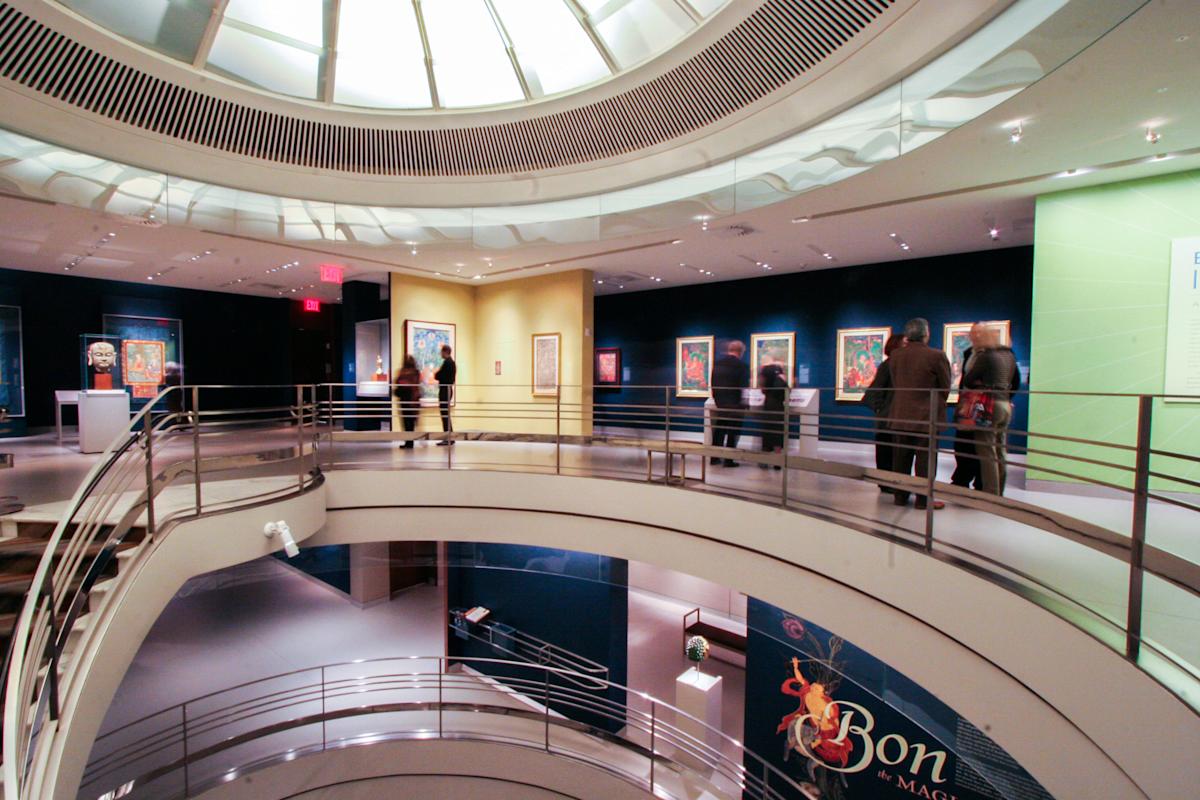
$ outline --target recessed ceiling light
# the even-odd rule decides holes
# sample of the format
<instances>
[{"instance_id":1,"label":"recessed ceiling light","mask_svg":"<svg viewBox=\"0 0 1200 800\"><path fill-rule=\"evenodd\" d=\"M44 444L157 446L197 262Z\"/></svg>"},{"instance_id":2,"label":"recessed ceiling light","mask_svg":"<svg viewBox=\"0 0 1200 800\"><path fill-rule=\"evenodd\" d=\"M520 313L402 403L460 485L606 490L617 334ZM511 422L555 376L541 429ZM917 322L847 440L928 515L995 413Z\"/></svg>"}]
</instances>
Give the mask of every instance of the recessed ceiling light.
<instances>
[{"instance_id":1,"label":"recessed ceiling light","mask_svg":"<svg viewBox=\"0 0 1200 800\"><path fill-rule=\"evenodd\" d=\"M683 243L683 239L676 239L671 241L671 244L676 245Z\"/></svg>"},{"instance_id":2,"label":"recessed ceiling light","mask_svg":"<svg viewBox=\"0 0 1200 800\"><path fill-rule=\"evenodd\" d=\"M1019 143L1023 137L1023 124L1019 121L1014 128L1010 132L1010 141L1014 144Z\"/></svg>"},{"instance_id":3,"label":"recessed ceiling light","mask_svg":"<svg viewBox=\"0 0 1200 800\"><path fill-rule=\"evenodd\" d=\"M810 217L806 215L798 217L792 219L792 223L806 223L810 221Z\"/></svg>"},{"instance_id":4,"label":"recessed ceiling light","mask_svg":"<svg viewBox=\"0 0 1200 800\"><path fill-rule=\"evenodd\" d=\"M1161 134L1152 128L1148 127L1146 130L1145 138L1148 143L1155 144L1160 140Z\"/></svg>"}]
</instances>

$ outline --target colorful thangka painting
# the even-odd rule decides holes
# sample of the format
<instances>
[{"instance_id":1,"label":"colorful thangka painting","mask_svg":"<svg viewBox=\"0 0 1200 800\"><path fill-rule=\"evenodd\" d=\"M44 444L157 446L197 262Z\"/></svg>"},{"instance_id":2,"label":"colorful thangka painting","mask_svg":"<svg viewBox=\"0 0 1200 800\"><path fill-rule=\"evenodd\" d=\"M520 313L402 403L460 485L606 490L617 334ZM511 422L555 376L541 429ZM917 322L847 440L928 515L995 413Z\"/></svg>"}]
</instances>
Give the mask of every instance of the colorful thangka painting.
<instances>
[{"instance_id":1,"label":"colorful thangka painting","mask_svg":"<svg viewBox=\"0 0 1200 800\"><path fill-rule=\"evenodd\" d=\"M676 397L709 397L711 386L710 382L714 348L714 338L710 336L677 337L676 370L677 374Z\"/></svg>"},{"instance_id":2,"label":"colorful thangka painting","mask_svg":"<svg viewBox=\"0 0 1200 800\"><path fill-rule=\"evenodd\" d=\"M405 353L415 358L420 375L421 393L421 404L426 405L437 405L438 385L435 375L442 363L441 348L448 345L453 352L456 348L455 333L456 329L454 324L409 320L405 321Z\"/></svg>"},{"instance_id":3,"label":"colorful thangka painting","mask_svg":"<svg viewBox=\"0 0 1200 800\"><path fill-rule=\"evenodd\" d=\"M559 381L560 347L561 333L543 333L532 335L532 394L553 396L557 394Z\"/></svg>"},{"instance_id":4,"label":"colorful thangka painting","mask_svg":"<svg viewBox=\"0 0 1200 800\"><path fill-rule=\"evenodd\" d=\"M951 367L951 391L948 398L948 403L956 403L958 399L958 390L961 384L963 365L963 355L971 346L970 331L974 323L948 323L944 325L943 347ZM1001 344L1010 345L1010 337L1011 321L1003 321L990 321L982 323L985 327L994 327L999 330Z\"/></svg>"},{"instance_id":5,"label":"colorful thangka painting","mask_svg":"<svg viewBox=\"0 0 1200 800\"><path fill-rule=\"evenodd\" d=\"M762 368L771 364L778 364L783 368L785 377L790 386L794 372L795 348L795 334L791 332L785 333L751 334L751 386L758 389Z\"/></svg>"},{"instance_id":6,"label":"colorful thangka painting","mask_svg":"<svg viewBox=\"0 0 1200 800\"><path fill-rule=\"evenodd\" d=\"M620 348L595 348L595 372L594 383L599 386L617 386L621 384L621 353Z\"/></svg>"},{"instance_id":7,"label":"colorful thangka painting","mask_svg":"<svg viewBox=\"0 0 1200 800\"><path fill-rule=\"evenodd\" d=\"M891 333L891 327L871 328L839 329L837 333L837 354L836 401L856 401L861 399L866 389L874 379L877 368L884 359L884 346Z\"/></svg>"},{"instance_id":8,"label":"colorful thangka painting","mask_svg":"<svg viewBox=\"0 0 1200 800\"><path fill-rule=\"evenodd\" d=\"M126 384L151 385L155 387L165 382L164 366L165 356L165 344L161 341L127 339L121 344L124 375Z\"/></svg>"}]
</instances>

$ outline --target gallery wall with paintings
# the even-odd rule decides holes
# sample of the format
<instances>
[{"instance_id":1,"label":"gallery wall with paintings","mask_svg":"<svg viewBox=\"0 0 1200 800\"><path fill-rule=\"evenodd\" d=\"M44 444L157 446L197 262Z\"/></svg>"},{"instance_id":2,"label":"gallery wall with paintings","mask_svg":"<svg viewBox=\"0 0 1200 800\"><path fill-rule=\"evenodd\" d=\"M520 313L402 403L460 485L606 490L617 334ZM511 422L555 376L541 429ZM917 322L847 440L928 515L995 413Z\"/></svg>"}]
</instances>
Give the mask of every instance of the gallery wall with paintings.
<instances>
[{"instance_id":1,"label":"gallery wall with paintings","mask_svg":"<svg viewBox=\"0 0 1200 800\"><path fill-rule=\"evenodd\" d=\"M563 434L590 433L591 395L579 387L591 384L593 372L593 289L590 271L573 271L484 285L465 285L396 274L391 275L392 375L396 375L407 354L415 356L422 383L421 407L417 430L441 430L435 373L441 364L440 347L450 345L457 368L457 385L452 397L452 415L459 429L484 429L528 433L554 433L556 408L563 409ZM498 411L502 404L510 405L507 411Z\"/></svg>"},{"instance_id":2,"label":"gallery wall with paintings","mask_svg":"<svg viewBox=\"0 0 1200 800\"><path fill-rule=\"evenodd\" d=\"M924 316L931 324L931 347L962 348L961 326L982 320L1004 325L1024 377L1028 378L1033 248L1021 247L929 258L600 296L596 301L596 351L620 369L618 382L598 385L597 403L663 403L662 391L631 388L639 385L672 386L671 403L702 405L708 395L709 370L722 342L737 338L747 345L746 361L756 378L764 362L780 363L794 386L838 389L821 394L822 409L868 417L871 413L858 403L863 388L871 382L889 332L900 332L909 317ZM1028 404L1017 402L1012 427L1024 428ZM604 421L598 405L597 424Z\"/></svg>"},{"instance_id":3,"label":"gallery wall with paintings","mask_svg":"<svg viewBox=\"0 0 1200 800\"><path fill-rule=\"evenodd\" d=\"M1152 410L1152 448L1184 454L1200 454L1200 279L1200 170L1135 181L1109 184L1039 197L1035 244L1032 364L1041 390L1163 394L1172 392L1174 399L1155 401ZM1136 442L1137 414L1134 398L1083 401L1067 396L1044 396L1032 401L1031 421L1035 429L1060 436L1098 438L1129 446ZM1110 482L1128 482L1130 473L1033 454L1030 463ZM1150 469L1200 483L1200 462L1155 457ZM1152 478L1152 487L1174 492L1198 492L1198 487ZM1123 457L1110 451L1082 454L1107 461ZM1061 476L1038 471L1030 476L1040 480L1062 480Z\"/></svg>"},{"instance_id":4,"label":"gallery wall with paintings","mask_svg":"<svg viewBox=\"0 0 1200 800\"><path fill-rule=\"evenodd\" d=\"M213 384L290 384L296 380L294 360L311 361L297 355L303 343L294 318L294 301L4 269L0 267L0 306L21 310L21 374L25 414L9 431L14 436L26 429L54 426L54 391L97 387L96 380L130 391L133 406L146 402L145 397L174 382ZM0 327L5 362L0 368L0 390L17 396L7 383L17 378L10 359L8 324ZM321 312L331 319L341 313L336 305ZM88 365L89 349L93 344L92 363ZM68 411L66 421L71 425L73 412ZM243 398L256 403L262 398Z\"/></svg>"}]
</instances>

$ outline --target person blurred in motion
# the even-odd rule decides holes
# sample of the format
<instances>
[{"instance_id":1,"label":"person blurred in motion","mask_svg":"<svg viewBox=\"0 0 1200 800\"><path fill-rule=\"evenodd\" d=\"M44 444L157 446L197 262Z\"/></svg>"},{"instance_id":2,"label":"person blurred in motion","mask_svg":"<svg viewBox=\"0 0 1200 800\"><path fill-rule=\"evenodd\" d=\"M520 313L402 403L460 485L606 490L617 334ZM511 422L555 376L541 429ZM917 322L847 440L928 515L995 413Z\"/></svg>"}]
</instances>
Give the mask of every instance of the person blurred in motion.
<instances>
[{"instance_id":1,"label":"person blurred in motion","mask_svg":"<svg viewBox=\"0 0 1200 800\"><path fill-rule=\"evenodd\" d=\"M741 341L733 340L727 345L726 354L716 361L713 367L711 381L712 395L716 408L713 416L712 443L715 447L736 448L746 407L742 391L749 386L750 370L742 360L746 347ZM724 458L724 466L737 467L738 463L734 459ZM712 456L711 463L718 463L720 459Z\"/></svg>"},{"instance_id":2,"label":"person blurred in motion","mask_svg":"<svg viewBox=\"0 0 1200 800\"><path fill-rule=\"evenodd\" d=\"M975 432L973 427L959 425L955 430L954 447L956 466L951 478L951 483L959 486L978 489L982 488L981 468L979 455L976 450ZM985 326L976 321L969 331L971 346L964 350L958 373L960 377L958 387L951 387L961 391L970 388L964 379L981 347Z\"/></svg>"},{"instance_id":3,"label":"person blurred in motion","mask_svg":"<svg viewBox=\"0 0 1200 800\"><path fill-rule=\"evenodd\" d=\"M890 358L895 351L907 343L903 334L892 334L885 343L884 352L885 359L877 368L874 378L865 393L862 402L870 408L876 417L875 426L875 453L876 469L892 471L894 467L894 433L888 428L888 420L893 398ZM892 493L891 488L881 486L880 491L884 493Z\"/></svg>"},{"instance_id":4,"label":"person blurred in motion","mask_svg":"<svg viewBox=\"0 0 1200 800\"><path fill-rule=\"evenodd\" d=\"M931 447L936 454L936 437L930 442L929 432L931 425L944 419L950 381L950 365L944 353L928 346L930 331L928 321L922 318L913 318L906 323L904 331L905 345L891 354L889 370L894 394L889 414L889 428L895 433L893 469L904 475L911 475L915 459L916 476L924 478L929 476ZM909 492L897 490L894 494L895 504L907 505ZM926 508L928 498L918 495L916 508ZM934 508L942 508L945 504L935 500Z\"/></svg>"},{"instance_id":5,"label":"person blurred in motion","mask_svg":"<svg viewBox=\"0 0 1200 800\"><path fill-rule=\"evenodd\" d=\"M978 426L975 431L975 447L979 457L983 491L1001 496L1004 492L1007 472L1006 441L1012 414L1012 394L1020 388L1020 373L1013 350L1001 342L1001 332L993 327L984 327L980 336L980 352L973 359L969 369L964 374L963 383L966 387L988 392L992 402L992 416L989 425Z\"/></svg>"},{"instance_id":6,"label":"person blurred in motion","mask_svg":"<svg viewBox=\"0 0 1200 800\"><path fill-rule=\"evenodd\" d=\"M788 379L782 365L774 361L766 363L761 369L758 379L758 384L764 395L761 424L762 428L762 451L766 453L773 452L781 452L785 444L784 425L784 410L789 388ZM759 463L760 468L766 469L767 464ZM781 470L781 465L774 465L774 469Z\"/></svg>"},{"instance_id":7,"label":"person blurred in motion","mask_svg":"<svg viewBox=\"0 0 1200 800\"><path fill-rule=\"evenodd\" d=\"M399 409L404 431L408 433L414 432L419 411L419 404L421 391L420 382L420 374L414 355L407 355L404 360L403 364L396 376L394 394L399 401ZM416 443L412 438L400 445L401 449L413 449Z\"/></svg>"}]
</instances>

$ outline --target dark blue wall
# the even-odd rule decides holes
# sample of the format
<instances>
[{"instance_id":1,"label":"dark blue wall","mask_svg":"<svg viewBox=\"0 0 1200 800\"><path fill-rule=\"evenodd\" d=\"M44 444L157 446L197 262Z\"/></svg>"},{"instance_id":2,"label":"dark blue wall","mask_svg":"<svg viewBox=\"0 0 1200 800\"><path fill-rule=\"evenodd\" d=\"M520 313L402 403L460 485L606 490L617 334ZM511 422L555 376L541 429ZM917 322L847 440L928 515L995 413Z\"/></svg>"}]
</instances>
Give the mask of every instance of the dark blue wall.
<instances>
[{"instance_id":1,"label":"dark blue wall","mask_svg":"<svg viewBox=\"0 0 1200 800\"><path fill-rule=\"evenodd\" d=\"M350 557L350 545L327 545L318 547L301 548L300 552L296 557L290 558L282 551L272 552L273 556L295 568L349 595L351 590Z\"/></svg>"},{"instance_id":2,"label":"dark blue wall","mask_svg":"<svg viewBox=\"0 0 1200 800\"><path fill-rule=\"evenodd\" d=\"M923 315L931 324L933 348L942 347L942 324L998 319L1011 319L1014 352L1026 375L1029 361L1033 248L1021 247L931 258L696 285L597 297L595 303L596 347L621 347L623 366L629 369L628 384L675 385L675 337L712 334L719 340L740 339L748 345L751 333L796 332L797 386L834 387L838 328L891 326L898 333L908 318ZM662 393L624 389L605 389L596 391L597 403L663 403ZM821 395L822 411L869 416L868 410L854 404L834 403L832 391ZM1013 428L1026 429L1026 403L1016 403ZM672 398L673 403L698 406L704 401Z\"/></svg>"},{"instance_id":3,"label":"dark blue wall","mask_svg":"<svg viewBox=\"0 0 1200 800\"><path fill-rule=\"evenodd\" d=\"M307 369L297 370L312 360L308 338L327 339L333 333L332 324L340 314L339 306L325 306L320 314L298 314L296 301L49 274L0 268L0 303L22 307L27 423L31 426L52 426L54 422L53 390L80 388L80 334L101 332L104 313L178 318L182 320L184 367L184 380L189 384L287 384L314 377ZM262 402L257 396L248 402Z\"/></svg>"},{"instance_id":4,"label":"dark blue wall","mask_svg":"<svg viewBox=\"0 0 1200 800\"><path fill-rule=\"evenodd\" d=\"M390 318L390 313L387 301L381 298L381 285L359 281L350 281L342 284L342 313L341 317L342 369L340 383L356 385L360 377L355 373L356 347L355 323ZM381 420L348 418L343 422L345 430L380 430ZM348 387L338 392L341 400L354 400L358 397L356 392ZM364 400L376 400L379 398L364 398ZM390 365L385 365L385 369L391 370Z\"/></svg>"},{"instance_id":5,"label":"dark blue wall","mask_svg":"<svg viewBox=\"0 0 1200 800\"><path fill-rule=\"evenodd\" d=\"M748 645L746 663L745 744L794 781L816 783L828 800L897 799L917 796L964 800L1003 798L1026 800L1050 800L1044 789L984 734L927 691L866 652L810 622L754 598L748 598ZM859 704L873 715L875 724L869 735L874 746L893 733L904 738L911 754L893 766L880 759L878 749L868 747L862 735L852 732L847 737L852 746L844 765L851 769L863 763L861 771L845 772L834 771L790 747L787 731L779 731L782 721L800 707L801 699L782 692L784 681L792 676L792 659L796 657L805 680L822 684L833 701ZM913 745L923 744L929 752L944 750L948 755L940 772L935 776L933 759L926 759L913 774ZM865 725L861 713L841 705L841 719L856 727ZM884 759L897 761L904 748L893 738L883 746ZM761 766L747 759L746 768L761 775ZM793 790L784 797L803 797ZM861 762L866 753L873 754L867 763Z\"/></svg>"},{"instance_id":6,"label":"dark blue wall","mask_svg":"<svg viewBox=\"0 0 1200 800\"><path fill-rule=\"evenodd\" d=\"M491 610L491 618L609 667L609 681L623 685L627 682L628 570L625 560L574 551L500 544L452 543L448 546L448 601L451 609L483 606ZM513 656L495 652L487 643L451 636L448 655L508 659ZM567 716L614 732L624 726L596 715L552 704L553 708ZM605 694L612 702L625 703L624 692L611 690ZM502 668L471 666L501 677L508 675ZM528 679L533 672L519 671L512 674Z\"/></svg>"}]
</instances>

